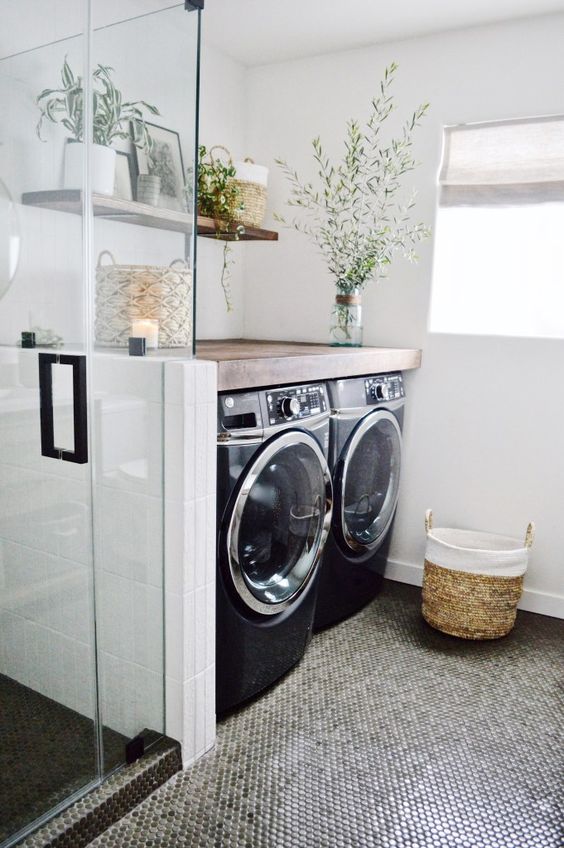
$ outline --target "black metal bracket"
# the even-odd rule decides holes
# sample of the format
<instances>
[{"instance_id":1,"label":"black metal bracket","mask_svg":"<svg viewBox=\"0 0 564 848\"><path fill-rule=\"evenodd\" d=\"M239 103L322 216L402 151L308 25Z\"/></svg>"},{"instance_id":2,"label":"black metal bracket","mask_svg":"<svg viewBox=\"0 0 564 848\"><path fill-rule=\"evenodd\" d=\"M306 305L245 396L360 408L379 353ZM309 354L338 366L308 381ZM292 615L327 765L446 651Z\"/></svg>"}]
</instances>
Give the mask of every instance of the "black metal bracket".
<instances>
[{"instance_id":1,"label":"black metal bracket","mask_svg":"<svg viewBox=\"0 0 564 848\"><path fill-rule=\"evenodd\" d=\"M185 10L190 11L203 10L205 5L205 0L185 0Z\"/></svg>"},{"instance_id":2,"label":"black metal bracket","mask_svg":"<svg viewBox=\"0 0 564 848\"><path fill-rule=\"evenodd\" d=\"M87 414L86 359L83 355L70 355L51 353L38 353L39 369L41 446L42 456L85 465L88 461ZM74 451L70 451L57 447L54 442L54 428L52 382L52 368L53 364L71 365L73 369L73 412L74 434Z\"/></svg>"},{"instance_id":3,"label":"black metal bracket","mask_svg":"<svg viewBox=\"0 0 564 848\"><path fill-rule=\"evenodd\" d=\"M144 754L144 738L140 735L133 738L125 744L125 758L127 764L131 764L142 757Z\"/></svg>"}]
</instances>

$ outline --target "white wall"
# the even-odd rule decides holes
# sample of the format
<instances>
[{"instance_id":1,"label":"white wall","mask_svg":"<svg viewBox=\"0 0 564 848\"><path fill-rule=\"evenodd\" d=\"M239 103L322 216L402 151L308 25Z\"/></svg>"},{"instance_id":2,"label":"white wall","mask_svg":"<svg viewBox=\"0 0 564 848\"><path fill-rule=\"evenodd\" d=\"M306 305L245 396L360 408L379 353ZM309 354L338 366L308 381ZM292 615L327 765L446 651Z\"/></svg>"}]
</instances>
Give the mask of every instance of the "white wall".
<instances>
[{"instance_id":1,"label":"white wall","mask_svg":"<svg viewBox=\"0 0 564 848\"><path fill-rule=\"evenodd\" d=\"M389 572L402 579L418 581L424 550L423 517L426 506L433 506L437 523L467 526L520 536L531 518L537 521L537 536L523 604L534 609L564 613L563 602L537 593L562 596L564 443L562 384L564 377L564 341L431 335L426 332L432 277L432 244L420 247L421 263L411 267L399 259L386 282L371 287L365 297L365 344L424 347L422 370L407 376L408 406L405 433L405 470L391 556L398 564ZM413 177L419 193L416 214L433 224L443 124L562 112L564 15L558 15L425 37L253 69L248 72L248 140L258 160L274 167L273 157L285 157L306 176L313 176L310 140L319 133L331 155L339 154L345 120L365 116L385 66L396 60L400 67L395 90L399 120L423 100L432 102L429 116L418 135L415 154L424 163ZM326 341L333 285L316 250L301 235L283 230L278 245L246 253L246 336ZM281 212L288 190L279 173L272 171L270 208Z\"/></svg>"},{"instance_id":2,"label":"white wall","mask_svg":"<svg viewBox=\"0 0 564 848\"><path fill-rule=\"evenodd\" d=\"M200 140L208 149L218 143L228 148L236 161L245 157L245 68L205 42L206 14L203 18L204 48L202 52L201 83ZM199 339L236 338L243 335L244 309L244 269L247 246L243 243L233 243L231 250L231 258L235 263L231 265L230 286L233 311L227 312L223 293L220 282L223 259L223 242L212 239L199 238L198 243L198 279L197 334Z\"/></svg>"}]
</instances>

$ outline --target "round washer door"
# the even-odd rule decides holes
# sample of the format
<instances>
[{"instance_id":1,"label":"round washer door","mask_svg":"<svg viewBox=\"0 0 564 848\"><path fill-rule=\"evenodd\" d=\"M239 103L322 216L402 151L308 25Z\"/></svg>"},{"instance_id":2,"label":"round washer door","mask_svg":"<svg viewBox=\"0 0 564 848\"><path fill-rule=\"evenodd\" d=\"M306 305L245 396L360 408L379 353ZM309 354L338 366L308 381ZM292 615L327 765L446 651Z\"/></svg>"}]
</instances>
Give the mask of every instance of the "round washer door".
<instances>
[{"instance_id":1,"label":"round washer door","mask_svg":"<svg viewBox=\"0 0 564 848\"><path fill-rule=\"evenodd\" d=\"M229 568L235 589L246 605L256 612L268 615L278 613L289 606L309 582L314 572L330 527L332 494L330 473L322 450L314 437L303 431L291 430L273 438L258 454L243 481L235 501L227 533L227 547Z\"/></svg>"},{"instance_id":2,"label":"round washer door","mask_svg":"<svg viewBox=\"0 0 564 848\"><path fill-rule=\"evenodd\" d=\"M348 548L355 552L373 549L379 546L392 521L398 498L402 448L401 430L395 416L386 410L378 410L364 417L353 431L344 449L338 483L340 508L338 517L343 538Z\"/></svg>"}]
</instances>

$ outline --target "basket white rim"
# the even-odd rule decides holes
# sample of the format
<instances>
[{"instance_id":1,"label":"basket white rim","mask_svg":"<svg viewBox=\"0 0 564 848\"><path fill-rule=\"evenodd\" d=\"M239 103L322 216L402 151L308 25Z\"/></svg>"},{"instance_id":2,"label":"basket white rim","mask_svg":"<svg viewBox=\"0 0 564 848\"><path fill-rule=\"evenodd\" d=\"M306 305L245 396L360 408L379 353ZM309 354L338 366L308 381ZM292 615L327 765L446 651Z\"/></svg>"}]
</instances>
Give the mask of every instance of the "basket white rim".
<instances>
[{"instance_id":1,"label":"basket white rim","mask_svg":"<svg viewBox=\"0 0 564 848\"><path fill-rule=\"evenodd\" d=\"M520 553L528 553L529 549L519 540L507 536L503 536L485 531L477 531L454 528L440 527L442 528L433 528L428 531L427 536L431 538L437 543L453 550L464 551L470 553L500 554L505 553L515 554ZM443 530L467 534L475 533L477 535L514 543L519 546L515 548L501 548L493 549L487 548L467 547L463 545L456 545L445 541L435 535L437 531Z\"/></svg>"}]
</instances>

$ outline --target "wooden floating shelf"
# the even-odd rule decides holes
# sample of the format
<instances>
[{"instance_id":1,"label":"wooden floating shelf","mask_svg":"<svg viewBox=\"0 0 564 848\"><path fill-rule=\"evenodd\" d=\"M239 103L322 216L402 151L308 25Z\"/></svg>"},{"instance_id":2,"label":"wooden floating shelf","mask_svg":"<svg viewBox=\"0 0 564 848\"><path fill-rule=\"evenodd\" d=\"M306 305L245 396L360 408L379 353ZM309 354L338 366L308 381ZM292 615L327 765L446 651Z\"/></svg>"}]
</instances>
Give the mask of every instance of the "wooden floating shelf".
<instances>
[{"instance_id":1,"label":"wooden floating shelf","mask_svg":"<svg viewBox=\"0 0 564 848\"><path fill-rule=\"evenodd\" d=\"M187 213L93 193L93 213L95 217L191 235L193 231L193 217ZM83 210L81 190L65 189L52 191L29 192L22 195L22 204L73 214L81 215ZM198 217L197 222L198 235L209 238L217 238L228 241L235 241L235 237L229 234L216 236L216 225L214 219ZM242 241L276 241L279 235L276 231L245 227L245 231L238 238Z\"/></svg>"}]
</instances>

